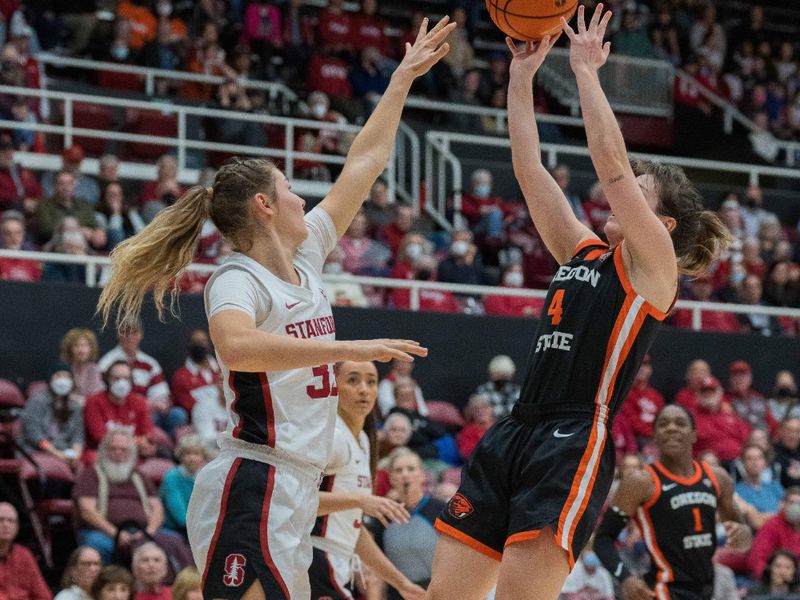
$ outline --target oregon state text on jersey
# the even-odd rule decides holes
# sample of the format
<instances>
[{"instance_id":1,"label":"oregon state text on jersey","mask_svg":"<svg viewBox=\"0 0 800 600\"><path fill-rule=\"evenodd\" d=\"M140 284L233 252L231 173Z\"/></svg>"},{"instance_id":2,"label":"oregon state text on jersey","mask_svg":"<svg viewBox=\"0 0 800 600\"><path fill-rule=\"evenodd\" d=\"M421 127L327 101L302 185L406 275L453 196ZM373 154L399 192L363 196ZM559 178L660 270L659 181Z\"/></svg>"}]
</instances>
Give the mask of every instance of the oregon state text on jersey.
<instances>
[{"instance_id":1,"label":"oregon state text on jersey","mask_svg":"<svg viewBox=\"0 0 800 600\"><path fill-rule=\"evenodd\" d=\"M639 508L634 518L641 532L651 558L651 569L645 578L648 584L655 587L657 598L665 600L669 598L668 590L671 585L693 589L712 586L714 578L712 558L716 548L716 508L720 492L718 483L709 465L694 461L694 476L687 479L677 477L658 462L646 467L656 487L653 496Z\"/></svg>"},{"instance_id":2,"label":"oregon state text on jersey","mask_svg":"<svg viewBox=\"0 0 800 600\"><path fill-rule=\"evenodd\" d=\"M651 305L633 290L624 271L620 246L612 250L597 238L579 244L571 260L559 268L551 283L545 303L546 310L538 325L532 354L516 413L520 416L533 412L551 412L560 414L576 408L592 411L601 405L600 417L604 420L616 413L627 393L644 356L654 339L661 321L667 316Z\"/></svg>"}]
</instances>

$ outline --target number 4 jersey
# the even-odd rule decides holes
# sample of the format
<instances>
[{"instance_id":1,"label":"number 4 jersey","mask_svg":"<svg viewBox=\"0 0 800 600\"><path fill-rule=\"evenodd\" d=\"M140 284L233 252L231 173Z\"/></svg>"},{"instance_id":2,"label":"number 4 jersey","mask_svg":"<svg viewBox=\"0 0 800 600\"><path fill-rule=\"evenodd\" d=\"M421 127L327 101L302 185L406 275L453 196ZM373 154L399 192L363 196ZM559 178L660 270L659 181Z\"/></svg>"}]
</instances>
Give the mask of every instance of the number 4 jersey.
<instances>
[{"instance_id":1,"label":"number 4 jersey","mask_svg":"<svg viewBox=\"0 0 800 600\"><path fill-rule=\"evenodd\" d=\"M545 303L546 310L539 322L520 399L513 412L519 417L533 419L540 415L568 415L575 412L593 413L598 420L605 422L619 410L640 365L666 315L655 308L634 291L624 271L621 246L612 249L598 239L583 241L576 249L572 258L558 269L551 283Z\"/></svg>"},{"instance_id":2,"label":"number 4 jersey","mask_svg":"<svg viewBox=\"0 0 800 600\"><path fill-rule=\"evenodd\" d=\"M231 371L217 355L222 370L228 417L227 433L246 442L277 448L322 470L327 465L330 456L337 405L337 389L332 365L259 373ZM330 306L321 277L321 268L327 255L336 243L336 228L327 213L322 208L315 208L306 215L305 220L309 235L300 247L293 262L302 282L299 286L283 281L254 260L236 252L214 273L205 288L205 303L208 318L228 309L243 311L254 318L258 331L306 339L316 338L331 340L335 338L335 326Z\"/></svg>"}]
</instances>

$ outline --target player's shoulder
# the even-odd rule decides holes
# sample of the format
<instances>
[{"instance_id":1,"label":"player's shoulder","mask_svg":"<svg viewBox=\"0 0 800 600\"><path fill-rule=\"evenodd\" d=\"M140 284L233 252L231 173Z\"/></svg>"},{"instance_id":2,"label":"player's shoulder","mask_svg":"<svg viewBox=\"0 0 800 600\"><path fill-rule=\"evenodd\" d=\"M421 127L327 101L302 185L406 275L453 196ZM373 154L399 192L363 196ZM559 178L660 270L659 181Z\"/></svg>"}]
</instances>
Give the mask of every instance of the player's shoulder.
<instances>
[{"instance_id":1,"label":"player's shoulder","mask_svg":"<svg viewBox=\"0 0 800 600\"><path fill-rule=\"evenodd\" d=\"M657 477L651 467L646 466L641 469L625 474L622 478L617 496L624 496L636 505L640 505L655 497L659 490L657 483Z\"/></svg>"}]
</instances>

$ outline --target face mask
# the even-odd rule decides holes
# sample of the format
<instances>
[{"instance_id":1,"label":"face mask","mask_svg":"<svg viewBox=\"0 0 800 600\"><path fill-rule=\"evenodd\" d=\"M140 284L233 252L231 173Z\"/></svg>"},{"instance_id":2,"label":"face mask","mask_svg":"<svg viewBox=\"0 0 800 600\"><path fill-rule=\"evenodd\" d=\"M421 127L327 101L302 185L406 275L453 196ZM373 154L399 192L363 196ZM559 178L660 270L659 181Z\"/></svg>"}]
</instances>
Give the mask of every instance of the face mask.
<instances>
[{"instance_id":1,"label":"face mask","mask_svg":"<svg viewBox=\"0 0 800 600\"><path fill-rule=\"evenodd\" d=\"M58 377L53 379L50 383L50 387L53 393L57 396L65 396L70 393L73 387L73 382L71 378L67 377Z\"/></svg>"},{"instance_id":2,"label":"face mask","mask_svg":"<svg viewBox=\"0 0 800 600\"><path fill-rule=\"evenodd\" d=\"M524 282L524 277L522 273L517 271L513 271L506 274L504 278L504 282L507 287L522 287Z\"/></svg>"},{"instance_id":3,"label":"face mask","mask_svg":"<svg viewBox=\"0 0 800 600\"><path fill-rule=\"evenodd\" d=\"M730 275L729 279L732 285L740 285L744 280L747 274L743 272L734 272Z\"/></svg>"},{"instance_id":4,"label":"face mask","mask_svg":"<svg viewBox=\"0 0 800 600\"><path fill-rule=\"evenodd\" d=\"M188 348L188 352L191 359L195 362L200 362L206 359L209 352L207 348L203 345L199 344L190 344Z\"/></svg>"},{"instance_id":5,"label":"face mask","mask_svg":"<svg viewBox=\"0 0 800 600\"><path fill-rule=\"evenodd\" d=\"M483 198L487 198L491 191L491 185L484 184L474 186L474 193L476 197Z\"/></svg>"},{"instance_id":6,"label":"face mask","mask_svg":"<svg viewBox=\"0 0 800 600\"><path fill-rule=\"evenodd\" d=\"M417 243L411 243L406 246L405 251L406 256L412 260L415 260L420 257L423 253L423 249L421 244Z\"/></svg>"},{"instance_id":7,"label":"face mask","mask_svg":"<svg viewBox=\"0 0 800 600\"><path fill-rule=\"evenodd\" d=\"M777 389L777 396L782 397L786 397L790 398L794 396L795 393L793 389L787 386L784 386Z\"/></svg>"},{"instance_id":8,"label":"face mask","mask_svg":"<svg viewBox=\"0 0 800 600\"><path fill-rule=\"evenodd\" d=\"M344 272L342 264L333 262L331 263L326 263L323 267L323 273L330 274L340 274Z\"/></svg>"},{"instance_id":9,"label":"face mask","mask_svg":"<svg viewBox=\"0 0 800 600\"><path fill-rule=\"evenodd\" d=\"M419 280L428 281L432 275L432 271L427 269L424 269L417 271L417 280Z\"/></svg>"},{"instance_id":10,"label":"face mask","mask_svg":"<svg viewBox=\"0 0 800 600\"><path fill-rule=\"evenodd\" d=\"M790 503L785 506L784 511L784 515L787 521L793 524L800 524L800 503Z\"/></svg>"},{"instance_id":11,"label":"face mask","mask_svg":"<svg viewBox=\"0 0 800 600\"><path fill-rule=\"evenodd\" d=\"M169 16L172 12L172 7L170 3L159 3L157 6L157 13L161 16Z\"/></svg>"},{"instance_id":12,"label":"face mask","mask_svg":"<svg viewBox=\"0 0 800 600\"><path fill-rule=\"evenodd\" d=\"M461 257L466 255L469 249L469 245L468 242L461 240L456 240L451 245L451 253L455 256Z\"/></svg>"},{"instance_id":13,"label":"face mask","mask_svg":"<svg viewBox=\"0 0 800 600\"><path fill-rule=\"evenodd\" d=\"M591 570L597 569L600 565L599 559L595 553L590 551L583 553L582 560L585 567Z\"/></svg>"},{"instance_id":14,"label":"face mask","mask_svg":"<svg viewBox=\"0 0 800 600\"><path fill-rule=\"evenodd\" d=\"M750 208L755 208L759 205L757 200L753 198L747 197L745 200L745 204Z\"/></svg>"},{"instance_id":15,"label":"face mask","mask_svg":"<svg viewBox=\"0 0 800 600\"><path fill-rule=\"evenodd\" d=\"M123 61L127 59L129 54L129 49L124 46L113 46L110 51L112 58L119 61Z\"/></svg>"},{"instance_id":16,"label":"face mask","mask_svg":"<svg viewBox=\"0 0 800 600\"><path fill-rule=\"evenodd\" d=\"M113 395L118 398L125 398L130 393L132 389L132 385L130 381L126 379L119 379L111 383L110 390Z\"/></svg>"},{"instance_id":17,"label":"face mask","mask_svg":"<svg viewBox=\"0 0 800 600\"><path fill-rule=\"evenodd\" d=\"M327 109L324 104L315 104L311 106L311 112L314 117L318 119L322 119L327 113Z\"/></svg>"}]
</instances>

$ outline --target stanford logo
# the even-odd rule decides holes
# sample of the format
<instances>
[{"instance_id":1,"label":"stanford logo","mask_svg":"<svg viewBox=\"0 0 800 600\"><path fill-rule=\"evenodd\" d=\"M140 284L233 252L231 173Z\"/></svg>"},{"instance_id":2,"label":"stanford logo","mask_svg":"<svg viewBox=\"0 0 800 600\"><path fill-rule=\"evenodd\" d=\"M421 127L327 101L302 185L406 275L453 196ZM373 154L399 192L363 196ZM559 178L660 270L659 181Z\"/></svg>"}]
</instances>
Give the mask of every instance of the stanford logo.
<instances>
[{"instance_id":1,"label":"stanford logo","mask_svg":"<svg viewBox=\"0 0 800 600\"><path fill-rule=\"evenodd\" d=\"M462 519L464 518L474 511L474 509L470 502L461 494L457 493L452 498L448 504L448 511L450 515L457 519Z\"/></svg>"},{"instance_id":2,"label":"stanford logo","mask_svg":"<svg viewBox=\"0 0 800 600\"><path fill-rule=\"evenodd\" d=\"M246 558L241 554L229 554L226 558L223 579L224 585L230 587L240 587L244 581Z\"/></svg>"}]
</instances>

